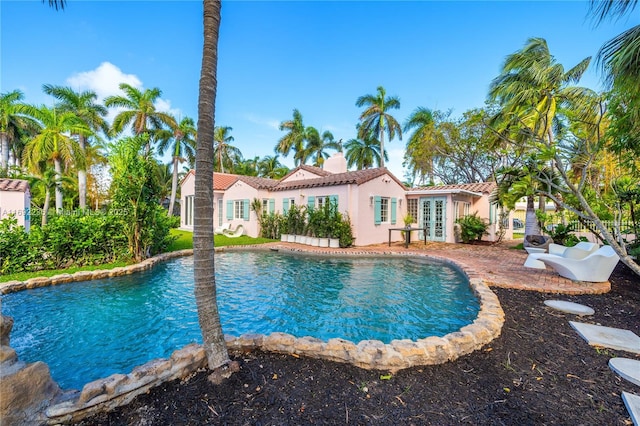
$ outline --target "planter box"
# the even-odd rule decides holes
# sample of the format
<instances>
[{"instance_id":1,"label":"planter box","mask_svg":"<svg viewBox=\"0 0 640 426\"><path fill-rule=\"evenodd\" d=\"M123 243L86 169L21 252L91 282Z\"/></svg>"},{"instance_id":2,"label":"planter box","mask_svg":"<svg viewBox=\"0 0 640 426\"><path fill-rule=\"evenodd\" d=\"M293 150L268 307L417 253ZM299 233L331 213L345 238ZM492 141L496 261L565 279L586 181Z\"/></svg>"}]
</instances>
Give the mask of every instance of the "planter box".
<instances>
[{"instance_id":1,"label":"planter box","mask_svg":"<svg viewBox=\"0 0 640 426\"><path fill-rule=\"evenodd\" d=\"M308 237L308 244L315 247L319 247L320 242L318 237Z\"/></svg>"},{"instance_id":2,"label":"planter box","mask_svg":"<svg viewBox=\"0 0 640 426\"><path fill-rule=\"evenodd\" d=\"M288 240L289 235L287 234L281 234L281 242L287 242Z\"/></svg>"},{"instance_id":3,"label":"planter box","mask_svg":"<svg viewBox=\"0 0 640 426\"><path fill-rule=\"evenodd\" d=\"M296 235L290 234L288 234L288 237L287 242L294 243L295 241L295 239Z\"/></svg>"},{"instance_id":4,"label":"planter box","mask_svg":"<svg viewBox=\"0 0 640 426\"><path fill-rule=\"evenodd\" d=\"M319 238L319 247L329 247L329 239L327 238Z\"/></svg>"},{"instance_id":5,"label":"planter box","mask_svg":"<svg viewBox=\"0 0 640 426\"><path fill-rule=\"evenodd\" d=\"M340 241L339 239L331 238L329 240L329 247L334 248L338 248L340 247L339 242Z\"/></svg>"}]
</instances>

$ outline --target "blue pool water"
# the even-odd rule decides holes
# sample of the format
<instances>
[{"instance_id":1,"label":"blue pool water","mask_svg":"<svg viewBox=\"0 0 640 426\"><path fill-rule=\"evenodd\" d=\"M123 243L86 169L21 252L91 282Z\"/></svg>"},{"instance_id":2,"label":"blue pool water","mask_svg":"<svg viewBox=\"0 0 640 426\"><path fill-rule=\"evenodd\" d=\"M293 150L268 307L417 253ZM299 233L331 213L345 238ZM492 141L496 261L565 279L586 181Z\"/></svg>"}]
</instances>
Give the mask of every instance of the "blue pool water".
<instances>
[{"instance_id":1,"label":"blue pool water","mask_svg":"<svg viewBox=\"0 0 640 426\"><path fill-rule=\"evenodd\" d=\"M475 321L480 305L463 275L452 266L423 258L341 257L318 257L267 252L243 252L216 253L216 276L218 300L223 331L228 334L287 332L298 337L311 336L326 340L338 336L355 342L373 338L388 343L394 339L417 339L429 336L443 336ZM10 342L21 360L29 362L40 360L48 363L54 379L63 387L79 389L87 382L116 373L128 373L134 367L155 358L168 357L173 351L193 342L201 342L193 288L193 257L185 257L161 264L148 271L121 277L29 290L2 296L2 313L15 319Z\"/></svg>"}]
</instances>

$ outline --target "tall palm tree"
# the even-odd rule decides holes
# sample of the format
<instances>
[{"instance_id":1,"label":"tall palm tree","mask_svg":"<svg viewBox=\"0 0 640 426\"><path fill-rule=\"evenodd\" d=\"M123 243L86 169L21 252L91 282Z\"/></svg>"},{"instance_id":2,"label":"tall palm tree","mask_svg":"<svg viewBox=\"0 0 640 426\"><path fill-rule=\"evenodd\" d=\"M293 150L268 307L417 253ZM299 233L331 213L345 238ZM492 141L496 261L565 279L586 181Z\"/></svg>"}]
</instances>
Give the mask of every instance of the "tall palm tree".
<instances>
[{"instance_id":1,"label":"tall palm tree","mask_svg":"<svg viewBox=\"0 0 640 426\"><path fill-rule=\"evenodd\" d=\"M535 147L535 141L543 141L549 146L554 144L554 125L558 124L557 112L561 105L580 105L589 95L589 89L570 85L577 83L588 66L591 58L587 57L566 72L550 53L546 40L539 38L530 38L521 50L507 56L500 74L490 84L489 96L491 100L497 101L501 108L499 115L502 121L516 130L519 144ZM533 194L528 193L527 214L532 217L535 213L529 210ZM540 196L540 208L544 208L544 197ZM525 235L529 229L533 232L539 231L536 227L526 228ZM530 166L530 170L536 169Z\"/></svg>"},{"instance_id":2,"label":"tall palm tree","mask_svg":"<svg viewBox=\"0 0 640 426\"><path fill-rule=\"evenodd\" d=\"M361 107L366 106L360 117L360 125L358 137L364 140L366 135L372 132L379 137L380 145L380 152L385 152L384 145L384 137L385 133L389 136L389 141L393 140L396 134L398 135L400 140L402 140L402 130L399 124L393 116L388 113L389 110L400 108L400 100L395 96L387 98L385 89L381 86L378 86L376 95L366 95L359 97L356 101L356 106ZM384 160L384 155L380 159L380 167L385 167Z\"/></svg>"},{"instance_id":3,"label":"tall palm tree","mask_svg":"<svg viewBox=\"0 0 640 426\"><path fill-rule=\"evenodd\" d=\"M155 103L162 94L159 88L146 89L142 91L126 83L121 83L119 86L126 96L110 96L105 98L104 102L107 107L113 107L124 108L121 112L116 115L113 121L111 130L114 135L120 134L130 124L134 135L139 135L143 133L152 133L163 128L165 126L171 127L176 125L175 120L169 113L161 112L156 110ZM146 148L147 154L150 150L150 143L147 143Z\"/></svg>"},{"instance_id":4,"label":"tall palm tree","mask_svg":"<svg viewBox=\"0 0 640 426\"><path fill-rule=\"evenodd\" d=\"M214 157L216 160L214 167L214 171L225 172L224 167L226 163L228 169L233 168L234 164L237 164L242 157L242 153L238 148L231 145L230 143L234 141L234 137L230 133L233 129L228 126L219 126L214 128Z\"/></svg>"},{"instance_id":5,"label":"tall palm tree","mask_svg":"<svg viewBox=\"0 0 640 426\"><path fill-rule=\"evenodd\" d=\"M203 0L203 13L204 35L203 52L200 81L199 83L196 164L194 211L194 277L195 295L198 315L208 367L213 371L229 364L229 358L221 326L216 300L216 292L214 258L213 193L213 150L216 90L217 90L217 63L221 0Z\"/></svg>"},{"instance_id":6,"label":"tall palm tree","mask_svg":"<svg viewBox=\"0 0 640 426\"><path fill-rule=\"evenodd\" d=\"M19 89L13 91L0 94L0 150L1 154L0 161L0 172L7 172L9 164L9 157L12 145L16 140L20 138L20 132L30 127L34 127L34 122L27 114L28 106L22 102L24 95Z\"/></svg>"},{"instance_id":7,"label":"tall palm tree","mask_svg":"<svg viewBox=\"0 0 640 426\"><path fill-rule=\"evenodd\" d=\"M288 133L279 140L275 150L275 152L287 157L293 148L295 154L304 150L305 131L306 129L303 123L303 118L298 109L293 109L293 116L292 120L284 121L280 123L279 128L282 131L288 131ZM296 166L300 164L300 158L296 158L295 161Z\"/></svg>"},{"instance_id":8,"label":"tall palm tree","mask_svg":"<svg viewBox=\"0 0 640 426\"><path fill-rule=\"evenodd\" d=\"M434 183L434 159L438 157L438 147L442 146L443 142L442 133L438 130L436 113L429 109L424 107L418 107L406 120L403 130L405 133L414 130L407 142L406 147L405 161L411 163L414 173L418 171L424 176L425 174L429 175L429 181ZM421 165L417 161L425 161Z\"/></svg>"},{"instance_id":9,"label":"tall palm tree","mask_svg":"<svg viewBox=\"0 0 640 426\"><path fill-rule=\"evenodd\" d=\"M44 161L53 161L56 176L55 203L57 212L62 209L63 198L61 180L64 166L74 165L78 168L84 167L85 159L78 143L70 134L82 134L86 136L92 135L91 129L79 118L72 112L59 112L54 108L49 108L44 105L39 108L29 108L29 114L41 124L41 131L26 145L23 156L24 163L31 169L37 171L40 167L40 163Z\"/></svg>"},{"instance_id":10,"label":"tall palm tree","mask_svg":"<svg viewBox=\"0 0 640 426\"><path fill-rule=\"evenodd\" d=\"M194 161L195 157L197 131L193 119L185 117L170 130L160 133L158 148L159 154L163 155L165 150L169 147L172 151L172 164L173 166L170 201L168 215L172 216L173 214L177 190L179 164L187 160L191 163Z\"/></svg>"},{"instance_id":11,"label":"tall palm tree","mask_svg":"<svg viewBox=\"0 0 640 426\"><path fill-rule=\"evenodd\" d=\"M376 164L380 167L381 163L381 159L380 150L381 146L378 140L371 134L367 134L364 139L351 139L345 143L345 157L349 168L354 166L359 170L371 168ZM389 159L385 150L384 155L385 159Z\"/></svg>"},{"instance_id":12,"label":"tall palm tree","mask_svg":"<svg viewBox=\"0 0 640 426\"><path fill-rule=\"evenodd\" d=\"M296 158L300 160L300 164L305 164L310 157L313 161L312 165L319 167L323 165L324 161L329 155L325 150L330 149L339 150L339 144L335 141L332 133L328 131L324 131L321 135L318 130L310 126L305 129L305 136L306 144L303 150L296 152Z\"/></svg>"},{"instance_id":13,"label":"tall palm tree","mask_svg":"<svg viewBox=\"0 0 640 426\"><path fill-rule=\"evenodd\" d=\"M45 84L42 90L47 94L54 96L59 101L55 106L61 112L68 111L73 113L81 120L96 134L101 130L106 135L109 129L105 118L108 113L108 109L102 104L96 103L97 95L94 91L89 91L77 92L69 87L57 86ZM86 209L87 177L85 168L79 168L77 172L78 174L78 181L79 209ZM87 145L88 141L86 136L82 134L76 134L82 154L86 153Z\"/></svg>"}]
</instances>

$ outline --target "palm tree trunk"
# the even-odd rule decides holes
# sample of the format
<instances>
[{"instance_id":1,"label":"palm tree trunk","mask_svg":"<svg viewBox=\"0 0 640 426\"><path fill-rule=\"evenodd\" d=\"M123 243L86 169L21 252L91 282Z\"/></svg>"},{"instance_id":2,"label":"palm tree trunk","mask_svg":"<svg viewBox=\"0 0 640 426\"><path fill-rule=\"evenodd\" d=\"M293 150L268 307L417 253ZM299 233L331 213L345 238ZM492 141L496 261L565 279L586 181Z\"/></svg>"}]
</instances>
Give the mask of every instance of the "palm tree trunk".
<instances>
[{"instance_id":1,"label":"palm tree trunk","mask_svg":"<svg viewBox=\"0 0 640 426\"><path fill-rule=\"evenodd\" d=\"M173 216L174 207L176 196L177 191L178 173L178 157L174 156L173 161L173 167L172 184L170 202L169 207L168 216Z\"/></svg>"},{"instance_id":2,"label":"palm tree trunk","mask_svg":"<svg viewBox=\"0 0 640 426\"><path fill-rule=\"evenodd\" d=\"M0 169L3 170L7 170L8 168L9 152L9 142L6 133L2 132L0 134L1 146L0 146L2 154L0 162Z\"/></svg>"},{"instance_id":3,"label":"palm tree trunk","mask_svg":"<svg viewBox=\"0 0 640 426\"><path fill-rule=\"evenodd\" d=\"M79 208L82 210L86 209L87 180L86 170L84 169L78 169L78 176ZM80 135L79 138L79 143L83 156L87 155L86 154L86 141L84 136Z\"/></svg>"},{"instance_id":4,"label":"palm tree trunk","mask_svg":"<svg viewBox=\"0 0 640 426\"><path fill-rule=\"evenodd\" d=\"M62 177L62 168L60 159L54 159L55 181L55 202L56 212L60 212L63 207L63 199L61 179Z\"/></svg>"},{"instance_id":5,"label":"palm tree trunk","mask_svg":"<svg viewBox=\"0 0 640 426\"><path fill-rule=\"evenodd\" d=\"M204 30L204 41L201 74L199 88L196 164L194 211L194 268L195 296L203 342L209 369L214 370L229 363L229 358L220 322L216 299L213 230L213 151L215 104L217 81L217 54L221 5L220 0L203 0Z\"/></svg>"},{"instance_id":6,"label":"palm tree trunk","mask_svg":"<svg viewBox=\"0 0 640 426\"><path fill-rule=\"evenodd\" d=\"M47 220L50 202L51 194L50 189L47 187L45 191L45 198L43 207L42 211L41 226L43 227L47 224Z\"/></svg>"},{"instance_id":7,"label":"palm tree trunk","mask_svg":"<svg viewBox=\"0 0 640 426\"><path fill-rule=\"evenodd\" d=\"M381 125L380 136L380 167L383 168L385 167L384 156L384 129Z\"/></svg>"}]
</instances>

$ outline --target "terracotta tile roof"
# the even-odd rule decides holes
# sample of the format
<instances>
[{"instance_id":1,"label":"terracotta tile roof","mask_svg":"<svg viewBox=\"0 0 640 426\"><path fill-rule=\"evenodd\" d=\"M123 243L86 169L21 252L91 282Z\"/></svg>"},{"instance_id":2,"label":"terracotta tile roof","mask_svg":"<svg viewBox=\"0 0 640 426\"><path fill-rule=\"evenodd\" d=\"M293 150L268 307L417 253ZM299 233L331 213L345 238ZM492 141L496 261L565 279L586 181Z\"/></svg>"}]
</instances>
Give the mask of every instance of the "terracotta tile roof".
<instances>
[{"instance_id":1,"label":"terracotta tile roof","mask_svg":"<svg viewBox=\"0 0 640 426\"><path fill-rule=\"evenodd\" d=\"M227 189L232 185L238 180L238 175L233 174L221 173L216 172L213 176L213 181L214 191L216 190L223 191Z\"/></svg>"},{"instance_id":2,"label":"terracotta tile roof","mask_svg":"<svg viewBox=\"0 0 640 426\"><path fill-rule=\"evenodd\" d=\"M240 175L236 175L237 179L242 181L251 186L257 189L270 189L278 185L279 181L273 179L267 178Z\"/></svg>"},{"instance_id":3,"label":"terracotta tile roof","mask_svg":"<svg viewBox=\"0 0 640 426\"><path fill-rule=\"evenodd\" d=\"M489 194L496 190L497 186L495 182L482 182L480 183L454 184L448 185L437 185L433 186L419 187L411 188L411 191L431 191L464 190L472 192Z\"/></svg>"},{"instance_id":4,"label":"terracotta tile roof","mask_svg":"<svg viewBox=\"0 0 640 426\"><path fill-rule=\"evenodd\" d=\"M357 184L359 185L378 177L387 174L402 187L404 185L399 180L385 168L373 168L369 169L333 174L330 173L325 176L317 178L299 180L288 182L283 182L271 189L274 191L296 189L339 185L348 184Z\"/></svg>"},{"instance_id":5,"label":"terracotta tile roof","mask_svg":"<svg viewBox=\"0 0 640 426\"><path fill-rule=\"evenodd\" d=\"M2 178L0 181L0 191L23 192L29 191L29 185L28 181L19 179L10 179Z\"/></svg>"}]
</instances>

